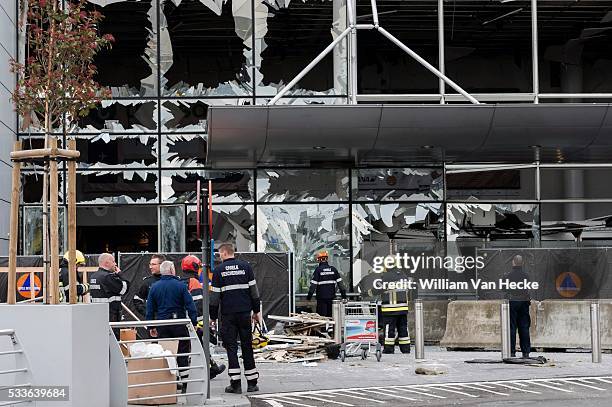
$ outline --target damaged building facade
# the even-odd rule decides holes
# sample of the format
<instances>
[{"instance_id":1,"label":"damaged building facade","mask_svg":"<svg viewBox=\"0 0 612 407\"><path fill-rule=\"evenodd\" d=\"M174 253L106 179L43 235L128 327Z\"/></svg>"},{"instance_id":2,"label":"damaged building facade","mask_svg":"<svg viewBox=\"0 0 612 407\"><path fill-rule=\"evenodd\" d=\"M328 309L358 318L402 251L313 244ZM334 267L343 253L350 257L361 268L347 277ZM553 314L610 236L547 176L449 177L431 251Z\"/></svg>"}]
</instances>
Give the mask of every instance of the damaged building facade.
<instances>
[{"instance_id":1,"label":"damaged building facade","mask_svg":"<svg viewBox=\"0 0 612 407\"><path fill-rule=\"evenodd\" d=\"M112 89L113 99L102 102L73 130L81 156L77 185L77 247L87 253L158 251L177 252L196 249L196 181L213 179L214 240L235 240L240 251L277 251L293 253L296 292L307 291L316 251L326 249L354 292L361 278L371 271L372 257L389 253L391 239L398 251L449 256L472 254L477 247L566 247L611 245L612 192L609 187L612 156L612 1L586 0L355 0L348 9L345 0L90 0L88 5L106 15L100 30L116 37L113 49L97 55L98 81ZM23 176L21 253L41 253L40 208L42 185L37 168L29 167ZM253 147L254 155L214 149L217 141L234 143L230 137L237 128L251 141L263 131L263 147ZM16 0L7 0L2 6L14 30L2 38L18 54L26 51L16 24L21 15ZM8 115L7 125L26 146L39 147L44 137L36 123L25 129ZM471 101L382 33L379 26L480 103L475 114ZM338 44L270 106L271 101L336 39ZM532 119L529 129L506 130ZM273 111L288 114L273 121ZM236 150L252 148L238 143ZM59 199L66 199L63 184Z\"/></svg>"}]
</instances>

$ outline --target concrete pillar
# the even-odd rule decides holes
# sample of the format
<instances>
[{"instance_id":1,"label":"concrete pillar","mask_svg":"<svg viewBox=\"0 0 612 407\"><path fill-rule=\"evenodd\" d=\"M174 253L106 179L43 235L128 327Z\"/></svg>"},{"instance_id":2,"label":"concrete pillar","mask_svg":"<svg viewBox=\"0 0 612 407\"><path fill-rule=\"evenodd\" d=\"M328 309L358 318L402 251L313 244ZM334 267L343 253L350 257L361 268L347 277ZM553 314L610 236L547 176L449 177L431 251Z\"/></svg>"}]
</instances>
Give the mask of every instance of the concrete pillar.
<instances>
[{"instance_id":1,"label":"concrete pillar","mask_svg":"<svg viewBox=\"0 0 612 407\"><path fill-rule=\"evenodd\" d=\"M578 63L571 63L567 62L562 65L561 72L561 89L563 93L581 93L583 90L583 68L579 56ZM584 198L584 171L578 169L564 170L564 192L565 198ZM585 204L564 204L564 220L569 221L577 221L585 219ZM565 99L565 103L579 103L581 99Z\"/></svg>"}]
</instances>

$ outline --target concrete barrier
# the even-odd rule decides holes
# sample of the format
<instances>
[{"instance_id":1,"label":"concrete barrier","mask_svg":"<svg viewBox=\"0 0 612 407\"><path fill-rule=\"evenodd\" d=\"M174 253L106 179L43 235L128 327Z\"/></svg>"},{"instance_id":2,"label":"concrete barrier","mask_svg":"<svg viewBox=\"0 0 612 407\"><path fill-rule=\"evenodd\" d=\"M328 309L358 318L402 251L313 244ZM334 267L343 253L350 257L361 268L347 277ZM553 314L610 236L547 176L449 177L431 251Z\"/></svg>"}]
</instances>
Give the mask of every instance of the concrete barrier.
<instances>
[{"instance_id":1,"label":"concrete barrier","mask_svg":"<svg viewBox=\"0 0 612 407\"><path fill-rule=\"evenodd\" d=\"M447 310L449 302L446 300L423 300L423 307L424 333L424 340L426 344L438 344L444 336L446 330ZM408 315L408 320L409 332L414 344L415 332L415 324L414 305L412 302Z\"/></svg>"},{"instance_id":2,"label":"concrete barrier","mask_svg":"<svg viewBox=\"0 0 612 407\"><path fill-rule=\"evenodd\" d=\"M530 311L532 322L530 331L532 348L565 349L590 349L591 333L589 307L589 301L552 300L540 301L532 301ZM449 302L448 307L445 333L439 345L451 349L474 349L501 350L499 307L500 301L489 300L477 301L468 301L463 300ZM612 300L602 300L600 308L601 314L601 336L602 350L612 350Z\"/></svg>"}]
</instances>

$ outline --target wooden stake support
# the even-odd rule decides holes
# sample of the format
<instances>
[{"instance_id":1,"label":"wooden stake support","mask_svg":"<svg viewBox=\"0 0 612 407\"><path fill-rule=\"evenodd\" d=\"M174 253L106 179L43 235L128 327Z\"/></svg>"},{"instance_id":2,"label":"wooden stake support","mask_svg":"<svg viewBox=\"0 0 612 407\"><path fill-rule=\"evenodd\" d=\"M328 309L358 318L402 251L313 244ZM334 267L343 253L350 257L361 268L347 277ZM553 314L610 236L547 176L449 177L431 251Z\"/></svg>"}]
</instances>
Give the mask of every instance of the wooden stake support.
<instances>
[{"instance_id":1,"label":"wooden stake support","mask_svg":"<svg viewBox=\"0 0 612 407\"><path fill-rule=\"evenodd\" d=\"M81 155L76 149L75 140L69 140L68 149L57 149L57 139L53 137L50 140L50 148L30 150L22 150L20 141L15 143L14 150L10 155L13 162L11 207L7 298L8 304L16 304L16 284L18 229L20 193L21 183L21 162L38 162L43 161L49 163L50 177L49 185L50 195L50 215L49 219L50 253L51 262L50 266L47 290L50 304L59 304L59 223L58 196L59 188L58 161L68 160L68 230L70 293L70 303L76 303L76 242L76 161Z\"/></svg>"}]
</instances>

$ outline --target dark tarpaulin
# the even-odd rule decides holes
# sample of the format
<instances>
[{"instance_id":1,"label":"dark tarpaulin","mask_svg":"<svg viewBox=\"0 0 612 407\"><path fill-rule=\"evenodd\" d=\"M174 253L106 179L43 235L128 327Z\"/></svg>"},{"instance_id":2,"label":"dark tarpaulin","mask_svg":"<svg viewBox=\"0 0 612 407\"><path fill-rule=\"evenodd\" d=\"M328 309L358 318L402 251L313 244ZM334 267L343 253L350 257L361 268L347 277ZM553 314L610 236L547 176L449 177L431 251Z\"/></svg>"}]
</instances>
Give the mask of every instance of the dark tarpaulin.
<instances>
[{"instance_id":1,"label":"dark tarpaulin","mask_svg":"<svg viewBox=\"0 0 612 407\"><path fill-rule=\"evenodd\" d=\"M287 253L254 253L236 253L236 257L248 262L252 265L256 278L262 302L262 310L264 315L277 315L288 316L290 311L290 286L289 265ZM130 282L129 290L123 298L123 302L137 315L133 302L133 298L140 288L143 280L150 274L148 263L153 253L119 253L119 265L122 271L122 277ZM167 259L174 262L178 276L182 277L180 261L189 254L194 255L201 259L201 253L167 253L165 255ZM216 264L220 263L217 258Z\"/></svg>"},{"instance_id":2,"label":"dark tarpaulin","mask_svg":"<svg viewBox=\"0 0 612 407\"><path fill-rule=\"evenodd\" d=\"M550 249L478 249L477 254L484 257L485 266L477 271L477 277L485 281L497 281L505 276L512 268L512 260L515 255L522 255L524 263L523 269L528 273L530 281L538 282L540 288L530 291L531 298L535 300L560 299L582 300L587 299L612 299L612 279L610 275L610 266L612 262L612 251L607 248L552 248ZM508 298L504 292L499 290L478 290L478 299L497 299Z\"/></svg>"}]
</instances>

